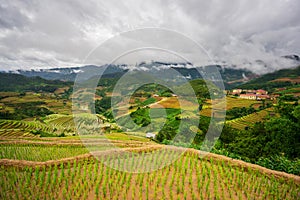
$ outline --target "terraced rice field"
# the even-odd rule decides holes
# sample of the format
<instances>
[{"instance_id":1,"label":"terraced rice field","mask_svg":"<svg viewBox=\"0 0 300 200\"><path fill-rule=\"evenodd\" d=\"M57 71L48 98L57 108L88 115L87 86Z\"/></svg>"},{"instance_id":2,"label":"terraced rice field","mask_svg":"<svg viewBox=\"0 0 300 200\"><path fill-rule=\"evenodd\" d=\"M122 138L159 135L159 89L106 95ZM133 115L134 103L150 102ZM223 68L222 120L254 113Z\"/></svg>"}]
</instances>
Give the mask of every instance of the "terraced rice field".
<instances>
[{"instance_id":1,"label":"terraced rice field","mask_svg":"<svg viewBox=\"0 0 300 200\"><path fill-rule=\"evenodd\" d=\"M254 104L262 104L261 101L252 100L236 98L226 96L226 107L227 110L231 109L235 107L249 107ZM213 100L213 103L211 100L207 103L210 104L214 103L215 105L215 109L218 109L220 106L222 109L223 105L222 105L225 101L221 101L217 99L218 100Z\"/></svg>"},{"instance_id":2,"label":"terraced rice field","mask_svg":"<svg viewBox=\"0 0 300 200\"><path fill-rule=\"evenodd\" d=\"M80 155L87 153L88 153L88 149L86 149L83 145L79 146L69 145L59 145L37 144L1 144L0 142L0 147L1 151L0 155L0 159L8 158L9 159L19 160L36 161L44 161L53 160L70 157Z\"/></svg>"},{"instance_id":3,"label":"terraced rice field","mask_svg":"<svg viewBox=\"0 0 300 200\"><path fill-rule=\"evenodd\" d=\"M230 97L227 96L225 100L224 101L218 100L208 100L204 105L200 113L200 115L202 115L207 117L211 117L212 115L212 102L214 105L214 109L215 117L218 117L218 113L222 113L222 109L224 112L224 109L228 110L233 108L236 107L250 107L251 105L255 108L259 107L262 103L261 101L257 101L253 100L242 99ZM225 105L225 101L226 99L226 103Z\"/></svg>"},{"instance_id":4,"label":"terraced rice field","mask_svg":"<svg viewBox=\"0 0 300 200\"><path fill-rule=\"evenodd\" d=\"M266 109L261 111L247 115L240 118L235 119L227 121L225 122L228 124L232 127L240 130L244 130L245 128L253 125L257 122L265 120L263 119L268 116L271 110L272 109Z\"/></svg>"},{"instance_id":5,"label":"terraced rice field","mask_svg":"<svg viewBox=\"0 0 300 200\"><path fill-rule=\"evenodd\" d=\"M47 132L53 132L54 128L48 126L38 121L25 121L5 120L0 120L0 137L21 137L19 136L28 137L36 137L30 132L33 130L39 130Z\"/></svg>"},{"instance_id":6,"label":"terraced rice field","mask_svg":"<svg viewBox=\"0 0 300 200\"><path fill-rule=\"evenodd\" d=\"M35 136L30 132L39 130L45 132L58 135L62 133L69 135L75 134L75 129L74 118L72 115L68 115L54 114L55 115L50 115L45 118L44 121L28 121L6 120L0 120L0 137L18 137L22 136L27 137L33 137ZM88 130L101 133L100 127L100 124L99 124L95 115L87 114L79 114L75 115L75 119L79 125L84 126Z\"/></svg>"},{"instance_id":7,"label":"terraced rice field","mask_svg":"<svg viewBox=\"0 0 300 200\"><path fill-rule=\"evenodd\" d=\"M1 139L3 137L7 138L6 137L14 138L19 137L38 137L38 136L33 134L29 131L27 131L19 129L0 129L0 135Z\"/></svg>"},{"instance_id":8,"label":"terraced rice field","mask_svg":"<svg viewBox=\"0 0 300 200\"><path fill-rule=\"evenodd\" d=\"M64 127L70 129L74 129L74 120L72 115L61 115L53 114L55 115L50 115L43 121L50 126L57 127Z\"/></svg>"},{"instance_id":9,"label":"terraced rice field","mask_svg":"<svg viewBox=\"0 0 300 200\"><path fill-rule=\"evenodd\" d=\"M88 154L67 159L45 162L31 162L12 160L0 160L0 199L7 199L177 199L265 199L298 199L300 190L300 178L296 176L270 170L219 156L211 154L206 157L202 158L201 153L195 150L188 150L184 152L180 149L174 147L161 150L151 146L150 148L132 148L125 151L106 151L92 156ZM173 160L174 156L178 158ZM131 171L133 168L136 172Z\"/></svg>"},{"instance_id":10,"label":"terraced rice field","mask_svg":"<svg viewBox=\"0 0 300 200\"><path fill-rule=\"evenodd\" d=\"M17 160L38 161L45 161L54 160L81 155L87 153L91 151L101 151L116 148L133 148L149 146L154 144L154 143L145 138L141 138L139 142L138 137L131 136L127 136L127 138L125 134L119 134L109 134L106 136L95 136L81 137L61 138L62 139L54 138L23 138L21 137L17 138L7 137L3 137L0 143L0 159L13 159ZM118 139L122 138L122 140Z\"/></svg>"},{"instance_id":11,"label":"terraced rice field","mask_svg":"<svg viewBox=\"0 0 300 200\"><path fill-rule=\"evenodd\" d=\"M164 97L159 101L149 106L152 108L171 108L187 110L194 110L198 108L198 105L193 103L190 101L184 99L180 99L180 97Z\"/></svg>"}]
</instances>

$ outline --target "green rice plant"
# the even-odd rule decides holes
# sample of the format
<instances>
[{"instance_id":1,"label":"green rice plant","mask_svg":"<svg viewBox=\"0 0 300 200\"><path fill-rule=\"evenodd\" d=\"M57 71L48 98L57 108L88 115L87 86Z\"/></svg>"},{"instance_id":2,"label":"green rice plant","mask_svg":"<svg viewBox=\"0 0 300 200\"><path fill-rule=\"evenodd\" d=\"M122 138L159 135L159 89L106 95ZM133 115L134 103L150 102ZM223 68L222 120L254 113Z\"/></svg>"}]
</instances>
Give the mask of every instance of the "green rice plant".
<instances>
[{"instance_id":1,"label":"green rice plant","mask_svg":"<svg viewBox=\"0 0 300 200\"><path fill-rule=\"evenodd\" d=\"M132 192L132 199L135 199L135 187L133 187Z\"/></svg>"},{"instance_id":2,"label":"green rice plant","mask_svg":"<svg viewBox=\"0 0 300 200\"><path fill-rule=\"evenodd\" d=\"M64 177L64 166L62 162L60 165L60 175L58 179L58 184L60 185L61 184Z\"/></svg>"},{"instance_id":3,"label":"green rice plant","mask_svg":"<svg viewBox=\"0 0 300 200\"><path fill-rule=\"evenodd\" d=\"M56 186L57 178L58 174L58 170L57 165L54 165L54 169L52 182L51 183L52 188Z\"/></svg>"},{"instance_id":4,"label":"green rice plant","mask_svg":"<svg viewBox=\"0 0 300 200\"><path fill-rule=\"evenodd\" d=\"M128 173L121 171L115 170L102 163L115 161L116 166L124 166L128 157L130 165L133 157L111 156L106 156L102 158L101 162L93 158L77 160L59 164L39 167L29 167L21 168L0 166L0 176L3 181L0 181L0 189L6 193L0 192L0 199L83 199L90 198L91 191L96 199L126 199L130 198L139 199L156 199L160 198L169 199L245 199L260 199L264 198L273 199L296 199L299 192L299 184L285 179L269 176L257 170L245 169L220 161L199 159L195 154L187 153L170 165L162 169L147 173ZM161 159L162 154L165 158L175 152L163 151L161 155L152 153L153 161ZM137 154L134 155L137 162L142 162L142 160L137 160ZM146 158L143 164L147 165Z\"/></svg>"}]
</instances>

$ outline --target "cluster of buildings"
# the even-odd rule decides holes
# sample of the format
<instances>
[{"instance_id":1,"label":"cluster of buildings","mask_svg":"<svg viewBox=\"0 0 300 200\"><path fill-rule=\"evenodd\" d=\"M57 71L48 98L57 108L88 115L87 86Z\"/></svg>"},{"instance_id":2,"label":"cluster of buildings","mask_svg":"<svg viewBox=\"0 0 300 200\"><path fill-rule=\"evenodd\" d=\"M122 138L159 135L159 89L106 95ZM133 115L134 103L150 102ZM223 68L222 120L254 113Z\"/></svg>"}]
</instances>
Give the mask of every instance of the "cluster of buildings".
<instances>
[{"instance_id":1,"label":"cluster of buildings","mask_svg":"<svg viewBox=\"0 0 300 200\"><path fill-rule=\"evenodd\" d=\"M270 98L269 94L268 96L268 91L262 89L256 90L248 90L238 89L234 89L231 93L232 95L239 96L239 98L255 100L271 99Z\"/></svg>"},{"instance_id":2,"label":"cluster of buildings","mask_svg":"<svg viewBox=\"0 0 300 200\"><path fill-rule=\"evenodd\" d=\"M160 97L160 95L156 94L151 95L154 97ZM177 97L177 95L175 94L171 94L172 97Z\"/></svg>"}]
</instances>

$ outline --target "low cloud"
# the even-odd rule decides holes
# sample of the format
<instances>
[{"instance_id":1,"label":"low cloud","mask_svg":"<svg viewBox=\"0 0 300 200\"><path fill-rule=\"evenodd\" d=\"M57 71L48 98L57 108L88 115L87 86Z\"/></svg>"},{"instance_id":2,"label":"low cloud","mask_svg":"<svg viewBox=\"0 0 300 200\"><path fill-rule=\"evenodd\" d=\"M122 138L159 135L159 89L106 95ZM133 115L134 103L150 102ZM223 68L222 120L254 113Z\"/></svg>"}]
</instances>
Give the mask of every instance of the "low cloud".
<instances>
[{"instance_id":1,"label":"low cloud","mask_svg":"<svg viewBox=\"0 0 300 200\"><path fill-rule=\"evenodd\" d=\"M179 32L191 38L203 46L217 63L225 63L241 68L247 68L258 73L264 73L277 69L291 66L295 63L279 57L283 55L296 54L300 55L300 21L300 1L296 0L258 0L248 1L244 0L224 1L220 0L206 1L189 0L185 1L177 0L173 1L169 0L139 1L135 0L121 1L117 0L107 1L90 1L84 2L79 0L65 1L12 0L0 2L0 70L79 66L83 63L85 56L93 49L106 40L122 32L147 27L165 28ZM159 38L159 42L163 42L168 38ZM178 46L185 44L178 41Z\"/></svg>"}]
</instances>

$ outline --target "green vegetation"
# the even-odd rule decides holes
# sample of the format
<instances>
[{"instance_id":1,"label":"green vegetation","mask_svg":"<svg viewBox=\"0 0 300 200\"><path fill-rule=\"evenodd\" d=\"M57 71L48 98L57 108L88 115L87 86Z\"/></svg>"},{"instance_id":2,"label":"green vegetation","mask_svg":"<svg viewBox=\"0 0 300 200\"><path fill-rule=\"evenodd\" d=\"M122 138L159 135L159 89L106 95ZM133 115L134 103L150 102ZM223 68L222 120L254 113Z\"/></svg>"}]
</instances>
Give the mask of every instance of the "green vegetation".
<instances>
[{"instance_id":1,"label":"green vegetation","mask_svg":"<svg viewBox=\"0 0 300 200\"><path fill-rule=\"evenodd\" d=\"M18 129L0 129L0 137L5 138L12 138L27 137L25 138L32 137L38 137L38 135L36 135L32 134L32 132L27 130L26 132L26 130Z\"/></svg>"},{"instance_id":2,"label":"green vegetation","mask_svg":"<svg viewBox=\"0 0 300 200\"><path fill-rule=\"evenodd\" d=\"M279 118L272 118L269 120L257 123L245 130L240 131L236 131L232 129L228 132L224 129L220 139L222 142L222 148L224 148L229 152L239 155L242 159L261 164L265 163L264 166L270 166L271 160L277 156L281 156L277 162L272 162L274 166L272 168L294 173L298 174L300 170L299 161L296 160L300 158L300 125L300 106L291 104L279 104L276 110L281 117ZM281 166L285 164L291 166L286 168ZM289 158L289 162L279 162L284 161Z\"/></svg>"},{"instance_id":3,"label":"green vegetation","mask_svg":"<svg viewBox=\"0 0 300 200\"><path fill-rule=\"evenodd\" d=\"M192 153L187 153L173 163L161 169L148 173L128 173L122 170L115 170L103 164L103 162L109 162L114 166L121 169L136 168L139 162L135 156L129 154L127 159L123 159L119 154L105 157L100 157L100 161L92 158L88 158L79 160L72 160L67 162L45 167L45 166L19 168L15 167L0 168L0 176L3 178L0 186L4 192L0 193L0 199L17 199L21 198L32 199L141 199L240 199L297 199L299 191L299 184L293 180L288 180L265 174L263 172L250 168L241 168L228 162L220 161L212 159L207 160L203 159L199 159L198 154ZM152 162L154 163L161 162L170 156L175 155L175 151L168 150L158 154L154 152L149 154L149 159L144 160L144 167L150 166Z\"/></svg>"},{"instance_id":4,"label":"green vegetation","mask_svg":"<svg viewBox=\"0 0 300 200\"><path fill-rule=\"evenodd\" d=\"M162 97L170 97L172 93L172 91L166 87L162 85L154 83L150 84L148 84L144 85L139 88L134 92L133 97L143 97L150 98L153 94L157 94Z\"/></svg>"},{"instance_id":5,"label":"green vegetation","mask_svg":"<svg viewBox=\"0 0 300 200\"><path fill-rule=\"evenodd\" d=\"M286 157L283 155L275 155L277 156L272 156L259 158L255 163L259 165L265 167L269 169L280 171L284 171L291 174L295 174L300 175L300 159L291 160Z\"/></svg>"},{"instance_id":6,"label":"green vegetation","mask_svg":"<svg viewBox=\"0 0 300 200\"><path fill-rule=\"evenodd\" d=\"M273 81L280 78L294 78L298 76L299 78L300 74L300 66L296 67L298 68L292 69L283 69L270 73L264 75L256 79L254 79L238 87L244 89L264 89L270 91L274 91L275 88L280 88L294 85L295 84L289 81Z\"/></svg>"},{"instance_id":7,"label":"green vegetation","mask_svg":"<svg viewBox=\"0 0 300 200\"><path fill-rule=\"evenodd\" d=\"M278 73L267 78L262 78L266 86L282 96L273 101L257 101L226 97L227 118L221 135L216 142L216 134L224 124L218 119L218 113L224 106L224 102L219 97L225 93L209 82L213 93L211 97L205 81L198 79L182 85L178 85L176 89L183 92L192 86L198 99L199 108L194 109L194 104L186 98L179 105L178 100L182 94L177 94L172 97L172 91L160 84L148 84L139 88L131 97L129 108L120 100L116 106L111 106L112 92L120 76L108 75L99 81L95 97L91 94L92 90L83 88L77 95L79 99L92 104L78 105L79 111L71 116L71 97L73 89L68 82L52 81L48 82L37 77L29 78L11 74L5 75L1 74L5 83L12 79L12 84L3 85L0 94L0 173L0 199L173 199L299 199L299 182L294 176L265 171L249 164L213 155L201 158L198 151L190 149L172 163L168 163L170 158L177 156L181 148L174 147L156 151L164 146L156 143L207 150L210 144L215 143L212 152L263 166L272 169L300 175L300 108L297 95L299 91L294 83L272 82L273 78L280 78ZM250 89L262 88L259 82L253 81ZM284 90L275 90L275 88L284 84L293 84ZM154 171L150 171L156 164L168 164L164 167ZM153 141L145 137L147 131L156 135ZM211 122L212 126L210 137L204 140ZM89 150L98 155L99 160L87 154ZM127 148L123 152L116 150L110 151L112 147ZM214 106L214 113L217 119L211 120L212 103ZM95 100L95 114L81 112L93 109ZM104 161L121 170L115 170L102 163ZM128 91L122 91L121 94L114 94L117 100ZM130 173L125 171L141 172L149 169L149 173ZM118 119L114 119L112 111L118 112ZM89 84L89 80L81 84Z\"/></svg>"},{"instance_id":8,"label":"green vegetation","mask_svg":"<svg viewBox=\"0 0 300 200\"><path fill-rule=\"evenodd\" d=\"M0 144L1 153L0 154L0 159L6 158L9 159L21 160L36 161L41 161L56 160L75 156L87 153L90 151L83 146L77 146L67 145L67 146L40 144L8 144L10 145L4 144Z\"/></svg>"},{"instance_id":9,"label":"green vegetation","mask_svg":"<svg viewBox=\"0 0 300 200\"><path fill-rule=\"evenodd\" d=\"M269 109L265 109L254 113L230 120L226 121L226 123L234 128L241 130L243 130L254 125L256 123L265 120L267 117L268 119L269 114L273 112Z\"/></svg>"},{"instance_id":10,"label":"green vegetation","mask_svg":"<svg viewBox=\"0 0 300 200\"><path fill-rule=\"evenodd\" d=\"M149 125L151 122L151 120L149 114L149 108L145 107L147 108L143 108L137 107L139 108L135 111L131 113L130 112L130 117L134 119L133 120L136 124L141 126L142 127Z\"/></svg>"},{"instance_id":11,"label":"green vegetation","mask_svg":"<svg viewBox=\"0 0 300 200\"><path fill-rule=\"evenodd\" d=\"M213 152L234 158L238 158L246 161L259 164L274 169L281 170L290 173L299 174L300 168L299 162L300 142L300 120L300 107L297 103L293 104L280 101L275 110L273 107L264 109L256 112L256 109L250 107L249 110L244 108L236 108L228 112L234 115L241 115L234 119L226 121L225 126L219 139L219 143L215 145ZM176 121L175 119L168 121L156 137L157 140L166 144L202 149L205 145L204 138L210 119L209 117L200 119L199 130L192 144L183 142L171 142L178 128L180 121ZM254 111L254 113L248 114L246 113Z\"/></svg>"},{"instance_id":12,"label":"green vegetation","mask_svg":"<svg viewBox=\"0 0 300 200\"><path fill-rule=\"evenodd\" d=\"M32 117L44 117L48 115L53 114L53 112L51 111L46 107L43 106L47 103L41 101L37 101L35 102L31 102L19 103L15 104L9 103L6 104L7 106L11 106L15 108L14 113L11 113L7 111L5 112L0 112L0 119L12 119L19 120Z\"/></svg>"},{"instance_id":13,"label":"green vegetation","mask_svg":"<svg viewBox=\"0 0 300 200\"><path fill-rule=\"evenodd\" d=\"M144 101L139 104L141 106L147 106L147 105L155 103L157 100L154 98L148 98L148 99Z\"/></svg>"},{"instance_id":14,"label":"green vegetation","mask_svg":"<svg viewBox=\"0 0 300 200\"><path fill-rule=\"evenodd\" d=\"M46 132L53 132L54 130L54 128L48 126L38 121L25 121L7 120L0 120L0 128L3 130L7 129L8 130L14 129L16 130L29 131L29 132L34 130L40 130Z\"/></svg>"},{"instance_id":15,"label":"green vegetation","mask_svg":"<svg viewBox=\"0 0 300 200\"><path fill-rule=\"evenodd\" d=\"M64 87L67 85L71 85L71 83L55 80L46 80L39 77L26 77L22 75L17 74L5 73L0 72L0 81L1 79L0 86L0 91L8 91L21 92L28 91L41 92L39 91L46 92L54 92L57 88Z\"/></svg>"},{"instance_id":16,"label":"green vegetation","mask_svg":"<svg viewBox=\"0 0 300 200\"><path fill-rule=\"evenodd\" d=\"M35 135L39 135L41 137L64 137L66 136L64 132L58 135L52 133L44 132L46 131L36 130L32 130L31 133Z\"/></svg>"},{"instance_id":17,"label":"green vegetation","mask_svg":"<svg viewBox=\"0 0 300 200\"><path fill-rule=\"evenodd\" d=\"M95 112L98 114L104 113L108 110L111 109L111 97L104 97L100 100L96 100L95 103L95 110L96 108Z\"/></svg>"},{"instance_id":18,"label":"green vegetation","mask_svg":"<svg viewBox=\"0 0 300 200\"><path fill-rule=\"evenodd\" d=\"M200 100L206 99L215 98L219 97L222 93L224 91L222 91L212 83L210 82L206 82L205 80L201 79L194 79L196 80L192 80L185 84L181 85L176 88L178 90L176 91L181 91L183 95L186 94L186 91L189 91L188 88L192 87L195 93L196 97ZM177 94L180 95L181 95L181 93ZM208 89L210 88L210 90ZM209 88L208 87L209 85ZM212 95L214 96L211 96Z\"/></svg>"},{"instance_id":19,"label":"green vegetation","mask_svg":"<svg viewBox=\"0 0 300 200\"><path fill-rule=\"evenodd\" d=\"M156 137L157 140L161 142L164 140L172 140L176 134L177 134L180 122L180 119L178 115L181 114L181 110L179 109L166 109L167 117L166 123L164 125L160 130L157 136ZM155 116L154 117L155 119Z\"/></svg>"},{"instance_id":20,"label":"green vegetation","mask_svg":"<svg viewBox=\"0 0 300 200\"><path fill-rule=\"evenodd\" d=\"M247 108L245 107L240 108L236 107L235 107L231 109L226 111L226 119L228 120L242 117L246 115L248 115L252 113L257 112L255 111L257 110L252 107Z\"/></svg>"}]
</instances>

